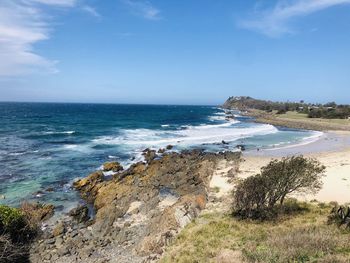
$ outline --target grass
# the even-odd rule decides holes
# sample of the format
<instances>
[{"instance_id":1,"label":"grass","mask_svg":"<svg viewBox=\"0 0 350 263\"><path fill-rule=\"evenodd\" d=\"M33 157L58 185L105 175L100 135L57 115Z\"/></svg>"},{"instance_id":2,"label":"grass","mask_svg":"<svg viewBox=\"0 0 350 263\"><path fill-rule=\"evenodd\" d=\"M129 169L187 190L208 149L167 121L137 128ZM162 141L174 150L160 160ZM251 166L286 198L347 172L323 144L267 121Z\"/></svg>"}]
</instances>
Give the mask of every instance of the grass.
<instances>
[{"instance_id":1,"label":"grass","mask_svg":"<svg viewBox=\"0 0 350 263\"><path fill-rule=\"evenodd\" d=\"M226 262L218 261L218 256L224 251L232 251L231 257L227 262L346 262L350 262L350 233L335 226L326 224L328 215L331 209L330 205L314 203L304 204L304 209L285 216L273 222L241 221L224 214L216 213L204 214L199 217L182 231L174 242L167 249L161 261L165 263L172 262ZM236 257L234 260L232 255Z\"/></svg>"},{"instance_id":2,"label":"grass","mask_svg":"<svg viewBox=\"0 0 350 263\"><path fill-rule=\"evenodd\" d=\"M287 113L279 115L275 115L278 119L285 120L303 120L311 122L319 123L332 124L350 125L350 121L346 119L333 119L313 118L308 118L307 114L295 112L296 111L288 111Z\"/></svg>"}]
</instances>

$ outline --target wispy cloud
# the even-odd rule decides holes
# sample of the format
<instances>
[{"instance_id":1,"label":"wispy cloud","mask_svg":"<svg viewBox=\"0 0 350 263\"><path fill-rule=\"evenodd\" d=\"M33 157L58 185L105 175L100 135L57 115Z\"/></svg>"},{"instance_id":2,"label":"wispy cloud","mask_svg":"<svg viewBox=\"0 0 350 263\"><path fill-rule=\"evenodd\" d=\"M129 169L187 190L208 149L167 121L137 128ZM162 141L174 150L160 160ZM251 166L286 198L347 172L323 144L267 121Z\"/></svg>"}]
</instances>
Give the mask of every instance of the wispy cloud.
<instances>
[{"instance_id":1,"label":"wispy cloud","mask_svg":"<svg viewBox=\"0 0 350 263\"><path fill-rule=\"evenodd\" d=\"M149 20L157 20L161 19L160 12L160 10L153 6L149 1L137 0L122 0L122 2L126 4L130 9L133 14L137 15Z\"/></svg>"},{"instance_id":2,"label":"wispy cloud","mask_svg":"<svg viewBox=\"0 0 350 263\"><path fill-rule=\"evenodd\" d=\"M298 17L304 16L329 8L338 5L345 4L349 4L350 0L279 0L273 8L261 10L255 10L254 13L250 19L242 20L238 22L238 25L243 28L254 30L269 36L274 37L280 36L284 34L293 32L289 24L291 19Z\"/></svg>"},{"instance_id":3,"label":"wispy cloud","mask_svg":"<svg viewBox=\"0 0 350 263\"><path fill-rule=\"evenodd\" d=\"M45 6L65 8L75 6L76 0L0 0L0 76L15 76L30 73L34 71L43 72L56 72L55 66L56 61L49 60L37 54L33 50L33 45L38 42L45 40L49 38L50 26L47 21L48 15L44 12Z\"/></svg>"},{"instance_id":4,"label":"wispy cloud","mask_svg":"<svg viewBox=\"0 0 350 263\"><path fill-rule=\"evenodd\" d=\"M90 6L86 5L85 5L81 7L82 10L87 13L97 18L100 18L101 17L100 13L98 13L96 9Z\"/></svg>"}]
</instances>

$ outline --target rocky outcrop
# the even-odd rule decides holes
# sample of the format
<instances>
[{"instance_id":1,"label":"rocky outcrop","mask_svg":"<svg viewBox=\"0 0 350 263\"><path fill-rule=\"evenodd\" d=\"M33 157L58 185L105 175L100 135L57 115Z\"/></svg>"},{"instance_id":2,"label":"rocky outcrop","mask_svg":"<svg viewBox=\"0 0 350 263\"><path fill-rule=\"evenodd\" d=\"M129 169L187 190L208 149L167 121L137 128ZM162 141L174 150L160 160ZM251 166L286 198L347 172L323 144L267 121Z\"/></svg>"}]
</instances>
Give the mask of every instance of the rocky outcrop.
<instances>
[{"instance_id":1,"label":"rocky outcrop","mask_svg":"<svg viewBox=\"0 0 350 263\"><path fill-rule=\"evenodd\" d=\"M104 163L103 168L104 171L109 171L118 172L123 170L123 166L118 162L106 162L108 163Z\"/></svg>"},{"instance_id":2,"label":"rocky outcrop","mask_svg":"<svg viewBox=\"0 0 350 263\"><path fill-rule=\"evenodd\" d=\"M209 183L218 163L223 160L233 161L239 159L239 153L207 153L197 150L178 153L164 153L160 159L157 155L156 151L146 150L145 155L149 156L146 163L142 162L134 164L128 169L115 174L112 179L106 181L99 171L73 184L85 200L93 205L96 214L93 221L89 221L85 224L69 219L55 233L59 235L49 234L38 243L32 250L32 262L43 262L53 260L60 262L150 262L158 259L163 252L165 246L171 242L178 232L204 209L208 201Z\"/></svg>"}]
</instances>

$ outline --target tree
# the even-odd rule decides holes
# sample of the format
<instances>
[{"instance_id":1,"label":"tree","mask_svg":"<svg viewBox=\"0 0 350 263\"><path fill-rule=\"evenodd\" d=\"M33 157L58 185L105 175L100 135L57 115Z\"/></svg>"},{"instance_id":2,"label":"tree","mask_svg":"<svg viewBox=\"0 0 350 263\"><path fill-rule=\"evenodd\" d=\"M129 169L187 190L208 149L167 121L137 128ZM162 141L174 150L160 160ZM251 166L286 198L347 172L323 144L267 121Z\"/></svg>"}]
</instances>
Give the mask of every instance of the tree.
<instances>
[{"instance_id":1,"label":"tree","mask_svg":"<svg viewBox=\"0 0 350 263\"><path fill-rule=\"evenodd\" d=\"M325 167L316 160L304 158L302 155L295 157L290 157L272 161L266 166L262 168L260 174L247 178L240 183L234 193L234 213L239 216L245 218L263 218L268 217L275 212L277 202L282 207L286 197L292 193L315 193L321 189L322 185L321 179L324 174Z\"/></svg>"},{"instance_id":2,"label":"tree","mask_svg":"<svg viewBox=\"0 0 350 263\"><path fill-rule=\"evenodd\" d=\"M261 169L261 173L263 177L268 178L271 183L271 188L270 190L272 195L270 198L272 203L279 200L282 205L286 196L294 192L301 193L317 193L322 187L322 183L321 179L324 174L325 167L318 162L317 160L304 158L303 156L294 156L287 158L283 158L280 161L276 160L271 161L269 164Z\"/></svg>"}]
</instances>

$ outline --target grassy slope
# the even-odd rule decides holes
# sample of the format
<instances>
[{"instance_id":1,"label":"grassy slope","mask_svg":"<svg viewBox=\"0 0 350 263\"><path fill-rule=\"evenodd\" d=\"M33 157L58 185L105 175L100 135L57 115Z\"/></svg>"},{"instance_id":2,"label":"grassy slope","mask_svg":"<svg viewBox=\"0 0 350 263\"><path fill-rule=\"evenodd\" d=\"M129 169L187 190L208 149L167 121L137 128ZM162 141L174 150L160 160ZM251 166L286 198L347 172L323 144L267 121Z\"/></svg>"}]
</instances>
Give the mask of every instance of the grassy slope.
<instances>
[{"instance_id":1,"label":"grassy slope","mask_svg":"<svg viewBox=\"0 0 350 263\"><path fill-rule=\"evenodd\" d=\"M189 224L180 234L177 239L167 250L161 262L165 263L170 262L225 262L218 260L218 256L224 249L233 251L228 256L228 262L350 262L350 235L348 231L339 229L337 226L325 224L331 207L323 204L302 204L306 210L297 214L288 216L275 222L263 222L241 221L235 219L228 215L217 213L205 214L196 219L193 223Z\"/></svg>"},{"instance_id":2,"label":"grassy slope","mask_svg":"<svg viewBox=\"0 0 350 263\"><path fill-rule=\"evenodd\" d=\"M350 131L350 121L346 119L332 119L312 118L308 118L306 114L303 114L295 112L287 112L286 114L282 114L278 115L274 112L270 113L267 113L263 111L257 110L249 110L248 115L255 117L257 122L268 123L275 125L284 126L292 128L297 128L317 130L345 130Z\"/></svg>"}]
</instances>

